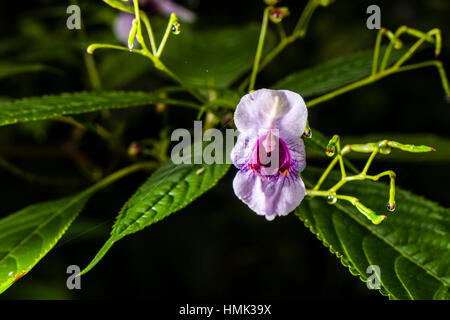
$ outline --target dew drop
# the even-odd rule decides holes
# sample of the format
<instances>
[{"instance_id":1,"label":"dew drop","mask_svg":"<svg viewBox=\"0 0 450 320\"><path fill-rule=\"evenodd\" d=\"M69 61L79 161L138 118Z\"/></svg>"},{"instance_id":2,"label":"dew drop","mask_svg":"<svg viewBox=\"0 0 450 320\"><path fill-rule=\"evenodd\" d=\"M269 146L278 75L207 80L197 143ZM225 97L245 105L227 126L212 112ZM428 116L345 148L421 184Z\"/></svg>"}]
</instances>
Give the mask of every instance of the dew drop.
<instances>
[{"instance_id":1,"label":"dew drop","mask_svg":"<svg viewBox=\"0 0 450 320\"><path fill-rule=\"evenodd\" d=\"M388 203L390 204L387 205L387 209L390 211L394 211L396 208L395 204Z\"/></svg>"},{"instance_id":2,"label":"dew drop","mask_svg":"<svg viewBox=\"0 0 450 320\"><path fill-rule=\"evenodd\" d=\"M337 202L337 198L331 195L327 197L327 202L330 204L335 204Z\"/></svg>"},{"instance_id":3,"label":"dew drop","mask_svg":"<svg viewBox=\"0 0 450 320\"><path fill-rule=\"evenodd\" d=\"M173 23L171 30L172 33L176 35L180 34L181 30L181 27L179 23L178 22L174 22L176 23Z\"/></svg>"}]
</instances>

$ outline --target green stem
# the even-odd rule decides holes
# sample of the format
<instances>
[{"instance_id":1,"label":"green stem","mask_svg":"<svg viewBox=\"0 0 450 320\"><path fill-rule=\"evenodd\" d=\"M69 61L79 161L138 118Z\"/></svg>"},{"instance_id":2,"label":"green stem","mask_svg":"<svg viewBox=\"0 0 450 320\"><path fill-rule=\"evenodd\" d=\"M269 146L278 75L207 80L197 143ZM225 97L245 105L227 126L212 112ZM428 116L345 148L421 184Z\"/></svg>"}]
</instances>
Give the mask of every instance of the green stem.
<instances>
[{"instance_id":1,"label":"green stem","mask_svg":"<svg viewBox=\"0 0 450 320\"><path fill-rule=\"evenodd\" d=\"M437 60L429 60L431 61L427 61L423 62L400 67L397 71L397 72L401 72L413 70L425 67L433 66L437 68L439 73L442 85L447 96L448 97L450 97L450 90L448 81L442 62Z\"/></svg>"},{"instance_id":2,"label":"green stem","mask_svg":"<svg viewBox=\"0 0 450 320\"><path fill-rule=\"evenodd\" d=\"M54 118L54 120L59 121L70 124L76 127L84 130L88 130L88 128L83 124L76 120L72 117L63 116L59 116L59 117ZM113 142L113 135L106 129L97 123L95 132L101 137L107 141L111 143Z\"/></svg>"},{"instance_id":3,"label":"green stem","mask_svg":"<svg viewBox=\"0 0 450 320\"><path fill-rule=\"evenodd\" d=\"M255 85L257 75L260 61L263 49L264 42L267 30L267 29L269 14L271 7L267 7L264 11L263 19L259 38L256 54L254 61L252 73L250 77L249 92L253 90Z\"/></svg>"},{"instance_id":4,"label":"green stem","mask_svg":"<svg viewBox=\"0 0 450 320\"><path fill-rule=\"evenodd\" d=\"M132 53L136 53L144 56L150 59L153 63L156 68L161 71L165 73L176 82L180 84L183 87L196 98L201 102L206 102L205 98L199 93L195 90L185 85L181 79L177 76L169 69L166 67L160 59L156 57L146 49L140 49L142 50L135 49L131 50ZM123 51L130 52L129 48L121 46L115 45L95 43L90 45L87 50L88 53L91 54L98 49L111 49Z\"/></svg>"},{"instance_id":5,"label":"green stem","mask_svg":"<svg viewBox=\"0 0 450 320\"><path fill-rule=\"evenodd\" d=\"M92 56L84 52L83 54L86 67L91 85L93 90L97 91L102 89L102 87L100 79L96 65L94 60Z\"/></svg>"},{"instance_id":6,"label":"green stem","mask_svg":"<svg viewBox=\"0 0 450 320\"><path fill-rule=\"evenodd\" d=\"M152 28L150 22L150 21L146 14L144 14L141 10L140 15L145 26L147 31L150 43L152 50L153 55L155 55L157 50L156 47L155 40Z\"/></svg>"},{"instance_id":7,"label":"green stem","mask_svg":"<svg viewBox=\"0 0 450 320\"><path fill-rule=\"evenodd\" d=\"M93 90L101 90L102 87L100 79L96 65L94 60L92 56L91 56L85 52L84 51L83 56L84 60L89 79L91 86ZM83 22L80 30L79 35L82 41L86 42L87 38L86 33ZM76 0L72 2L76 5L78 5L78 0L77 2Z\"/></svg>"},{"instance_id":8,"label":"green stem","mask_svg":"<svg viewBox=\"0 0 450 320\"><path fill-rule=\"evenodd\" d=\"M373 160L378 153L379 152L379 148L377 147L371 154L363 170L362 169L361 175L366 176L367 173Z\"/></svg>"},{"instance_id":9,"label":"green stem","mask_svg":"<svg viewBox=\"0 0 450 320\"><path fill-rule=\"evenodd\" d=\"M191 87L187 86L178 76L165 66L165 65L158 57L154 56L149 52L144 50L138 52L138 53L147 57L153 62L156 68L165 73L173 80L179 84L198 100L203 103L205 103L206 99L196 90Z\"/></svg>"},{"instance_id":10,"label":"green stem","mask_svg":"<svg viewBox=\"0 0 450 320\"><path fill-rule=\"evenodd\" d=\"M380 73L373 76L370 76L361 80L348 85L321 96L317 97L318 98L313 99L306 103L307 107L309 108L326 101L336 97L347 92L366 85L371 83L379 79L385 75Z\"/></svg>"},{"instance_id":11,"label":"green stem","mask_svg":"<svg viewBox=\"0 0 450 320\"><path fill-rule=\"evenodd\" d=\"M395 173L390 170L385 171L376 175L366 175L376 155L384 150L388 152L393 148L397 148L409 152L429 152L435 149L428 146L405 145L394 141L384 140L373 143L346 145L341 151L340 144L340 140L338 135L334 135L327 145L327 155L332 156L337 150L337 156L331 162L327 168L323 173L314 187L306 190L306 194L310 197L320 196L321 197L327 197L329 202L333 204L339 199L349 201L360 212L375 224L381 223L387 216L382 215L378 215L372 210L364 205L355 197L343 195L338 195L337 191L348 182L353 181L361 181L368 180L377 181L382 177L389 176L390 180L389 200L387 208L390 212L395 210ZM343 156L351 151L366 153L371 153L362 171L352 176L346 176ZM327 190L319 190L321 185L339 160L341 168L341 179L333 186ZM307 183L309 188L311 183ZM391 148L386 150L383 148Z\"/></svg>"},{"instance_id":12,"label":"green stem","mask_svg":"<svg viewBox=\"0 0 450 320\"><path fill-rule=\"evenodd\" d=\"M393 46L392 42L390 42L387 47L384 54L380 67L380 72L383 72L385 70L390 56Z\"/></svg>"},{"instance_id":13,"label":"green stem","mask_svg":"<svg viewBox=\"0 0 450 320\"><path fill-rule=\"evenodd\" d=\"M90 45L89 45L87 49L87 53L92 54L98 49L111 49L123 51L130 52L129 48L117 45L104 44L100 43L95 43ZM133 52L138 52L138 51L134 49L130 51Z\"/></svg>"},{"instance_id":14,"label":"green stem","mask_svg":"<svg viewBox=\"0 0 450 320\"><path fill-rule=\"evenodd\" d=\"M372 68L372 75L376 74L378 65L379 53L382 37L385 29L383 28L381 29L380 29L377 35L375 46L374 53Z\"/></svg>"},{"instance_id":15,"label":"green stem","mask_svg":"<svg viewBox=\"0 0 450 320\"><path fill-rule=\"evenodd\" d=\"M276 24L279 35L281 40L285 39L287 37L286 32L281 22Z\"/></svg>"},{"instance_id":16,"label":"green stem","mask_svg":"<svg viewBox=\"0 0 450 320\"><path fill-rule=\"evenodd\" d=\"M423 34L423 36L415 43L411 47L394 65L393 68L397 68L401 66L404 62L412 56L412 55L419 47L423 42L428 41L430 36L434 36L436 37L436 41L435 56L439 55L440 51L441 42L440 37L440 30L438 29L431 29L427 34ZM413 35L417 36L417 34L413 32Z\"/></svg>"},{"instance_id":17,"label":"green stem","mask_svg":"<svg viewBox=\"0 0 450 320\"><path fill-rule=\"evenodd\" d=\"M280 41L262 60L257 72L258 73L262 70L274 59L291 43L295 41L300 38L302 38L306 35L307 27L312 16L314 12L318 5L317 5L315 0L310 0L306 6L300 17L294 30L291 35L287 36L285 34L284 29L280 30L283 27L279 27L280 37ZM251 76L248 76L239 86L238 89L243 92L251 80Z\"/></svg>"},{"instance_id":18,"label":"green stem","mask_svg":"<svg viewBox=\"0 0 450 320\"><path fill-rule=\"evenodd\" d=\"M378 72L377 74L369 76L363 79L328 93L311 100L306 103L307 107L312 107L316 105L329 100L352 90L359 88L377 81L389 75L396 73L417 69L430 66L435 66L438 70L441 80L442 85L447 97L450 97L450 90L448 80L445 71L441 62L437 60L433 60L420 63L404 66L400 66L401 64L397 64L388 69L384 71ZM407 59L411 56L409 53ZM403 63L405 60L400 62Z\"/></svg>"},{"instance_id":19,"label":"green stem","mask_svg":"<svg viewBox=\"0 0 450 320\"><path fill-rule=\"evenodd\" d=\"M176 16L174 13L172 13L169 19L168 26L167 24L166 30L160 44L155 56L158 58L160 57L162 53L168 39L171 33L172 25L174 20Z\"/></svg>"},{"instance_id":20,"label":"green stem","mask_svg":"<svg viewBox=\"0 0 450 320\"><path fill-rule=\"evenodd\" d=\"M331 162L320 178L316 185L314 186L313 190L318 190L328 175L334 167L337 162L338 162L339 158L337 155Z\"/></svg>"},{"instance_id":21,"label":"green stem","mask_svg":"<svg viewBox=\"0 0 450 320\"><path fill-rule=\"evenodd\" d=\"M265 68L278 54L282 52L287 45L288 43L292 42L292 37L290 36L280 41L279 44L266 55L261 62L258 72L259 72ZM249 76L239 85L238 89L241 91L245 90L245 87L247 87L250 81L250 76Z\"/></svg>"},{"instance_id":22,"label":"green stem","mask_svg":"<svg viewBox=\"0 0 450 320\"><path fill-rule=\"evenodd\" d=\"M313 14L317 7L318 7L319 3L317 0L309 0L309 1L305 7L300 18L297 23L293 33L297 34L301 37L303 37L306 33L309 23Z\"/></svg>"},{"instance_id":23,"label":"green stem","mask_svg":"<svg viewBox=\"0 0 450 320\"><path fill-rule=\"evenodd\" d=\"M343 158L339 153L338 158L339 156L339 161L341 173L342 177L345 178L346 176L346 172L344 164Z\"/></svg>"},{"instance_id":24,"label":"green stem","mask_svg":"<svg viewBox=\"0 0 450 320\"><path fill-rule=\"evenodd\" d=\"M24 179L32 183L49 186L59 186L59 187L71 185L76 185L80 184L80 181L75 179L59 177L58 178L54 177L49 177L39 176L33 173L24 170L11 163L4 158L0 157L0 167L2 167L8 171L12 174L16 176Z\"/></svg>"},{"instance_id":25,"label":"green stem","mask_svg":"<svg viewBox=\"0 0 450 320\"><path fill-rule=\"evenodd\" d=\"M143 22L146 27L150 42L152 49L153 54L155 54L156 50L155 42L152 28L148 17L144 11L140 10L139 15ZM135 7L129 5L123 2L118 1L102 0L104 2L110 6L116 9L133 14L134 13L135 15Z\"/></svg>"},{"instance_id":26,"label":"green stem","mask_svg":"<svg viewBox=\"0 0 450 320\"><path fill-rule=\"evenodd\" d=\"M103 179L97 183L81 193L83 194L87 194L95 192L113 183L118 180L135 172L145 169L153 169L157 167L157 164L154 162L141 162L124 168L119 170Z\"/></svg>"},{"instance_id":27,"label":"green stem","mask_svg":"<svg viewBox=\"0 0 450 320\"><path fill-rule=\"evenodd\" d=\"M142 30L140 14L139 4L138 0L133 0L134 7L134 11L137 22L137 32L136 36L138 41L142 47L142 49L148 52L150 52L149 51L145 43L145 41L143 37Z\"/></svg>"}]
</instances>

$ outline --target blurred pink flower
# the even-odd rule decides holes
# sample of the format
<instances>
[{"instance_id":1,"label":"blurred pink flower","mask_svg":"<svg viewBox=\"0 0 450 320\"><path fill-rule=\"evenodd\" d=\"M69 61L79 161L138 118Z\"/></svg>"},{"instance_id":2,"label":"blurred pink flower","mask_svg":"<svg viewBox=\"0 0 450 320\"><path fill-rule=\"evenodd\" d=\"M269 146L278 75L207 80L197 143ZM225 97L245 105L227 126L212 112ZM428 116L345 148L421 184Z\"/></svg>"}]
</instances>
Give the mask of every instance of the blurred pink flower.
<instances>
[{"instance_id":1,"label":"blurred pink flower","mask_svg":"<svg viewBox=\"0 0 450 320\"><path fill-rule=\"evenodd\" d=\"M176 13L179 19L186 22L193 22L196 18L196 14L182 6L177 4L173 1L169 0L139 0L140 8L144 11L149 15L154 15L161 14L165 16L169 17L171 13ZM122 43L126 44L128 40L129 33L132 26L132 22L134 18L134 15L124 12L119 14L114 23L113 29L116 36ZM133 3L129 0L128 3Z\"/></svg>"}]
</instances>

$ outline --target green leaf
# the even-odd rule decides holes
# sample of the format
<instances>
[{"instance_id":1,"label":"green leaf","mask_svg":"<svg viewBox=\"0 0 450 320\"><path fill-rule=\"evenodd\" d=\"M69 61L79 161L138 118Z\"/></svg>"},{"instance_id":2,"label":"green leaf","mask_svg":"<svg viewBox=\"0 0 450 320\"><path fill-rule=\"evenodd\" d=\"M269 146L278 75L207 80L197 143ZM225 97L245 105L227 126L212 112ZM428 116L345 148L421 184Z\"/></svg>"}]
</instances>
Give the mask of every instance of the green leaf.
<instances>
[{"instance_id":1,"label":"green leaf","mask_svg":"<svg viewBox=\"0 0 450 320\"><path fill-rule=\"evenodd\" d=\"M137 232L163 219L171 214L180 210L217 184L217 183L226 173L231 165L227 164L213 164L209 165L201 164L175 164L171 161L168 161L149 178L129 200L122 209L115 223L110 237L91 262L80 274L85 274L95 266L104 256L109 250L113 244L127 235Z\"/></svg>"},{"instance_id":2,"label":"green leaf","mask_svg":"<svg viewBox=\"0 0 450 320\"><path fill-rule=\"evenodd\" d=\"M0 220L0 294L10 287L13 283L30 271L55 245L65 232L72 222L83 208L91 194L89 193L83 193L76 196L64 198L59 200L46 202L30 206Z\"/></svg>"},{"instance_id":3,"label":"green leaf","mask_svg":"<svg viewBox=\"0 0 450 320\"><path fill-rule=\"evenodd\" d=\"M423 272L421 268L403 256L398 256L395 261L395 270L398 277L412 299L417 300L429 300L434 298L435 294L440 294L442 284L438 283L427 274Z\"/></svg>"},{"instance_id":4,"label":"green leaf","mask_svg":"<svg viewBox=\"0 0 450 320\"><path fill-rule=\"evenodd\" d=\"M397 212L388 214L386 206L389 190L388 185L378 182L364 181L347 183L340 193L357 197L366 205L379 214L385 214L389 216L382 224L374 225L369 221L350 204L344 201L339 201L334 205L329 205L323 198L314 198L304 202L295 212L305 224L341 261L353 275L359 276L362 281L367 281L372 274L367 272L367 266L378 265L381 271L379 277L381 284L380 292L394 299L447 299L450 285L450 252L448 248L450 244L450 210L400 188L396 188ZM309 167L301 174L307 184L318 179L322 171ZM338 180L338 173L333 173L330 178L333 183Z\"/></svg>"},{"instance_id":5,"label":"green leaf","mask_svg":"<svg viewBox=\"0 0 450 320\"><path fill-rule=\"evenodd\" d=\"M134 107L158 103L164 103L174 105L179 105L196 108L197 107L194 103L170 99L162 98L150 93L140 92L116 92L91 93L87 92L45 96L41 97L35 97L3 102L0 102L0 126L21 122L27 122L48 119L66 115L80 114L102 110Z\"/></svg>"},{"instance_id":6,"label":"green leaf","mask_svg":"<svg viewBox=\"0 0 450 320\"><path fill-rule=\"evenodd\" d=\"M183 24L181 34L177 36L171 36L162 55L162 61L182 79L185 83L195 86L203 86L225 88L242 76L251 68L255 54L260 30L260 26L255 24L239 27L232 27L216 29L200 30L196 30L188 25ZM268 33L265 48L270 48L274 42L273 34Z\"/></svg>"},{"instance_id":7,"label":"green leaf","mask_svg":"<svg viewBox=\"0 0 450 320\"><path fill-rule=\"evenodd\" d=\"M326 93L362 79L370 75L372 70L373 50L367 50L355 54L333 59L317 66L294 73L281 80L274 85L274 89L282 89L294 91L302 95L304 98ZM398 50L393 50L389 59L389 65L406 52L406 47ZM385 48L383 46L380 51L380 55L382 58Z\"/></svg>"},{"instance_id":8,"label":"green leaf","mask_svg":"<svg viewBox=\"0 0 450 320\"><path fill-rule=\"evenodd\" d=\"M0 65L0 79L2 79L17 75L18 74L19 74L44 71L51 72L55 72L55 69L43 65L37 64L26 64L18 65L6 64L4 65Z\"/></svg>"},{"instance_id":9,"label":"green leaf","mask_svg":"<svg viewBox=\"0 0 450 320\"><path fill-rule=\"evenodd\" d=\"M132 55L126 52L112 52L106 56L99 64L99 72L103 88L112 89L121 88L133 82L154 71L152 69L152 63L147 59L139 55Z\"/></svg>"},{"instance_id":10,"label":"green leaf","mask_svg":"<svg viewBox=\"0 0 450 320\"><path fill-rule=\"evenodd\" d=\"M149 167L150 169L154 164L146 163L139 163L120 170L112 174L86 190L74 196L52 201L45 202L27 207L0 220L0 294L10 287L13 283L26 274L52 249L84 207L89 198L99 190L121 178L135 171Z\"/></svg>"}]
</instances>

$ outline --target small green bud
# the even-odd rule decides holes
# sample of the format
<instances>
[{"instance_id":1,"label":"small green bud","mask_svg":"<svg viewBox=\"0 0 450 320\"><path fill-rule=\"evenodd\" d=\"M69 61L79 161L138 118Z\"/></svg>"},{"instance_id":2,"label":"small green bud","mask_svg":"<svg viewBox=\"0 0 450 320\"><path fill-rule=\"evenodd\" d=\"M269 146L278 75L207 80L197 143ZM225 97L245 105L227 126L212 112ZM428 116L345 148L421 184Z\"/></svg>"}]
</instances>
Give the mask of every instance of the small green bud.
<instances>
[{"instance_id":1,"label":"small green bud","mask_svg":"<svg viewBox=\"0 0 450 320\"><path fill-rule=\"evenodd\" d=\"M155 109L157 113L164 113L167 109L167 104L165 103L158 103L155 105ZM162 93L158 96L164 99L168 97L166 93Z\"/></svg>"},{"instance_id":2,"label":"small green bud","mask_svg":"<svg viewBox=\"0 0 450 320\"><path fill-rule=\"evenodd\" d=\"M94 50L94 48L91 44L91 46L89 46L86 50L88 54L93 54Z\"/></svg>"},{"instance_id":3,"label":"small green bud","mask_svg":"<svg viewBox=\"0 0 450 320\"><path fill-rule=\"evenodd\" d=\"M128 43L128 47L130 51L132 51L134 44L135 39L137 31L137 26L138 22L137 19L133 19L132 26L132 27L129 34Z\"/></svg>"},{"instance_id":4,"label":"small green bud","mask_svg":"<svg viewBox=\"0 0 450 320\"><path fill-rule=\"evenodd\" d=\"M372 223L377 224L381 223L385 218L386 220L386 216L382 215L376 215L374 211L368 208L358 201L359 202L354 203L355 207L371 221Z\"/></svg>"},{"instance_id":5,"label":"small green bud","mask_svg":"<svg viewBox=\"0 0 450 320\"><path fill-rule=\"evenodd\" d=\"M418 153L434 151L436 150L432 147L421 145L417 146L412 144L402 144L394 141L390 141L386 144L388 144L388 146L399 149L403 151L405 151L414 153Z\"/></svg>"},{"instance_id":6,"label":"small green bud","mask_svg":"<svg viewBox=\"0 0 450 320\"><path fill-rule=\"evenodd\" d=\"M142 148L140 144L136 142L132 142L129 147L128 150L128 155L133 158L138 156L142 154Z\"/></svg>"},{"instance_id":7,"label":"small green bud","mask_svg":"<svg viewBox=\"0 0 450 320\"><path fill-rule=\"evenodd\" d=\"M339 136L335 134L329 142L327 146L326 155L330 157L334 156L334 155L336 151L336 144L337 144L339 140Z\"/></svg>"},{"instance_id":8,"label":"small green bud","mask_svg":"<svg viewBox=\"0 0 450 320\"><path fill-rule=\"evenodd\" d=\"M394 44L394 48L396 49L400 49L403 45L403 44L401 40L397 39Z\"/></svg>"},{"instance_id":9,"label":"small green bud","mask_svg":"<svg viewBox=\"0 0 450 320\"><path fill-rule=\"evenodd\" d=\"M308 122L307 122L304 133L302 134L307 138L312 138L312 130L311 130Z\"/></svg>"},{"instance_id":10,"label":"small green bud","mask_svg":"<svg viewBox=\"0 0 450 320\"><path fill-rule=\"evenodd\" d=\"M177 17L175 14L171 14L173 15L171 31L174 35L177 35L181 33L181 26Z\"/></svg>"}]
</instances>

